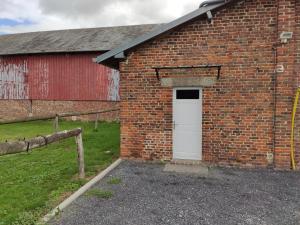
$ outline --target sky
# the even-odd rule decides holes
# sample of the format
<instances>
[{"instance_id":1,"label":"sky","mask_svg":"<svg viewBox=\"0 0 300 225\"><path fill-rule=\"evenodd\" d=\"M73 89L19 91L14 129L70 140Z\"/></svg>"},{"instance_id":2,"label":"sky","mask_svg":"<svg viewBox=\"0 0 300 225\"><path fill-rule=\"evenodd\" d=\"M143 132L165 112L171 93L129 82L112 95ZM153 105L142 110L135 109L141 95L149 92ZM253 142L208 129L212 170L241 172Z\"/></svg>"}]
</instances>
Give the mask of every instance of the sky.
<instances>
[{"instance_id":1,"label":"sky","mask_svg":"<svg viewBox=\"0 0 300 225\"><path fill-rule=\"evenodd\" d=\"M3 34L50 30L69 29L77 28L100 27L140 24L159 23L166 23L198 8L202 0L0 0L0 35Z\"/></svg>"}]
</instances>

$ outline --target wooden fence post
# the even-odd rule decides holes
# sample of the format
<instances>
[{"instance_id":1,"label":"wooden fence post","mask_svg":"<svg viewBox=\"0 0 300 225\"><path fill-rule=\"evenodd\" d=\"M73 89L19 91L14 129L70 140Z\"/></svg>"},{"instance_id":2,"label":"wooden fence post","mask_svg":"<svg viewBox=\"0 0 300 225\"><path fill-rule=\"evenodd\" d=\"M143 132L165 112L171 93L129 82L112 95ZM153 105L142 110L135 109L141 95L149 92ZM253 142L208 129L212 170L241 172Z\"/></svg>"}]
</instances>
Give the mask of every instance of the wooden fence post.
<instances>
[{"instance_id":1,"label":"wooden fence post","mask_svg":"<svg viewBox=\"0 0 300 225\"><path fill-rule=\"evenodd\" d=\"M57 114L54 119L54 132L58 132L59 128L59 117Z\"/></svg>"},{"instance_id":2,"label":"wooden fence post","mask_svg":"<svg viewBox=\"0 0 300 225\"><path fill-rule=\"evenodd\" d=\"M84 161L84 151L82 139L82 133L78 134L75 138L77 146L78 159L79 171L79 178L81 179L85 178L85 174Z\"/></svg>"},{"instance_id":3,"label":"wooden fence post","mask_svg":"<svg viewBox=\"0 0 300 225\"><path fill-rule=\"evenodd\" d=\"M99 115L97 112L96 116L95 125L95 130L99 129L98 128L98 125Z\"/></svg>"}]
</instances>

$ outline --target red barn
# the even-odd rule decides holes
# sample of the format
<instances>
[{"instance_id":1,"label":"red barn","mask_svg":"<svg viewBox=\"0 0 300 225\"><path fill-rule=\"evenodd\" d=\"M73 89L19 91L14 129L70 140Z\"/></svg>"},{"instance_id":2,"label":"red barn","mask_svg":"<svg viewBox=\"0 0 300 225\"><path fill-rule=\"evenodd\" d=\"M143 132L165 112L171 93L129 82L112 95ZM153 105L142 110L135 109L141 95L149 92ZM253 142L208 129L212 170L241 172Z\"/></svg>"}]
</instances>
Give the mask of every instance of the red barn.
<instances>
[{"instance_id":1,"label":"red barn","mask_svg":"<svg viewBox=\"0 0 300 225\"><path fill-rule=\"evenodd\" d=\"M66 30L4 35L0 37L0 119L3 120L29 116L43 115L53 113L72 112L98 110L105 109L117 106L119 101L119 74L117 70L111 69L105 66L99 66L92 60L98 55L110 50L124 41L129 41L138 36L153 29L156 25L140 25L138 26L129 26L83 29ZM108 115L110 119L115 119L116 115Z\"/></svg>"}]
</instances>

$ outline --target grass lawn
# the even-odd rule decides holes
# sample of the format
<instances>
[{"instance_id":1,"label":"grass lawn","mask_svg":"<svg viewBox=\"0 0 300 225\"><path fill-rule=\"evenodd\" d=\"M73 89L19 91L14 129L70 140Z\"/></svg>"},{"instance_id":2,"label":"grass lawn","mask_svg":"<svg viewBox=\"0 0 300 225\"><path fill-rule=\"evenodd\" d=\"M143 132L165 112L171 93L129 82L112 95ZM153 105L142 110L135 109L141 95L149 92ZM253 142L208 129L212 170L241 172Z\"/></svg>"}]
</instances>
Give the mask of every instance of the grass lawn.
<instances>
[{"instance_id":1,"label":"grass lawn","mask_svg":"<svg viewBox=\"0 0 300 225\"><path fill-rule=\"evenodd\" d=\"M59 203L66 197L83 185L89 179L81 180L77 178L78 174L76 147L74 138L69 139L26 153L4 156L0 157L0 225L18 224L23 225L31 225ZM78 127L83 127L83 141L85 153L86 175L91 178L110 164L119 156L119 124L102 122L98 127L98 131L93 131L94 123L61 121L60 124L60 130L70 129ZM0 125L0 142L7 140L15 140L53 133L53 128L52 121L39 121L19 124L4 125Z\"/></svg>"}]
</instances>

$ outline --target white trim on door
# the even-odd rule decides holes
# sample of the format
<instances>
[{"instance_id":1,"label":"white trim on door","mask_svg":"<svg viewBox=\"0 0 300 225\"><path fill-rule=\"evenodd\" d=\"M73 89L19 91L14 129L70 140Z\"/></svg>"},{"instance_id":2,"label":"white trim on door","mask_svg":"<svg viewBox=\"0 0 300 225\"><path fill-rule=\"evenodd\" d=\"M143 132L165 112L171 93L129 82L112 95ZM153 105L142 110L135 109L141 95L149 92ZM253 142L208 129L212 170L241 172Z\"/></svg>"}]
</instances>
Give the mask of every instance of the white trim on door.
<instances>
[{"instance_id":1,"label":"white trim on door","mask_svg":"<svg viewBox=\"0 0 300 225\"><path fill-rule=\"evenodd\" d=\"M183 87L183 88L178 87L173 89L173 153L173 159L198 160L202 160L202 89L200 88Z\"/></svg>"}]
</instances>

